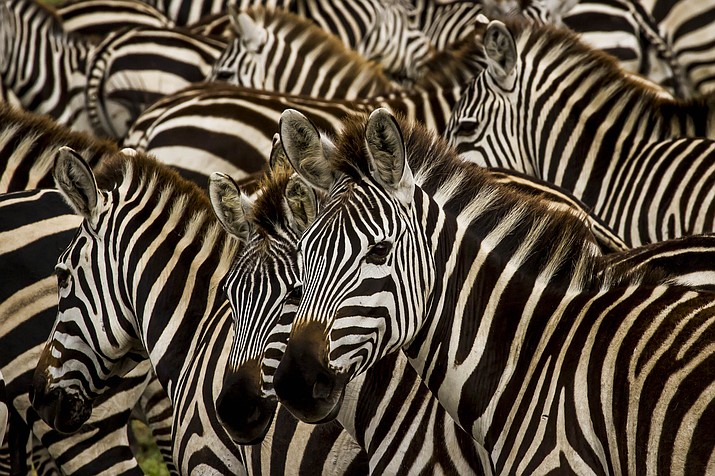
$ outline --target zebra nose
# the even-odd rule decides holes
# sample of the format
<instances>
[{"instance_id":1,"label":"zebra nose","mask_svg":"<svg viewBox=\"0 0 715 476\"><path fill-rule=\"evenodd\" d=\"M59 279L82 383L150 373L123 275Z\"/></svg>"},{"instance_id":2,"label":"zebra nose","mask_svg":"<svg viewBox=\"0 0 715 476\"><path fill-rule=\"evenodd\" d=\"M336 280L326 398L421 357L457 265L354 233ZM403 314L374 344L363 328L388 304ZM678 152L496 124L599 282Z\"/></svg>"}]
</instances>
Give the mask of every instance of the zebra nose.
<instances>
[{"instance_id":1,"label":"zebra nose","mask_svg":"<svg viewBox=\"0 0 715 476\"><path fill-rule=\"evenodd\" d=\"M262 441L270 427L277 407L277 402L273 399L263 396L260 390L260 373L254 374L244 370L237 372L228 373L224 381L223 387L216 401L216 410L220 421L233 440L240 444L255 444ZM257 370L256 366L251 369Z\"/></svg>"}]
</instances>

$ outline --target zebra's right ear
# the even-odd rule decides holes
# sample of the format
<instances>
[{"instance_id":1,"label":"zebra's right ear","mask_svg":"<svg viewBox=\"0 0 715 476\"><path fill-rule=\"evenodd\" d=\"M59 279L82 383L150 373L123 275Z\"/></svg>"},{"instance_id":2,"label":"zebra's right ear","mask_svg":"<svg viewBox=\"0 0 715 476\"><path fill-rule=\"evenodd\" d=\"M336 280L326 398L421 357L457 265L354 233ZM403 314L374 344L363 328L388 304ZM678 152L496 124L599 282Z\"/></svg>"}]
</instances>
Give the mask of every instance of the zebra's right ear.
<instances>
[{"instance_id":1,"label":"zebra's right ear","mask_svg":"<svg viewBox=\"0 0 715 476\"><path fill-rule=\"evenodd\" d=\"M287 108L282 114L279 122L280 138L287 159L298 174L311 186L320 190L327 191L335 180L320 133L313 123L305 116L296 110Z\"/></svg>"},{"instance_id":2,"label":"zebra's right ear","mask_svg":"<svg viewBox=\"0 0 715 476\"><path fill-rule=\"evenodd\" d=\"M268 35L266 29L256 23L254 19L244 12L239 12L235 6L229 6L229 17L238 38L248 51L256 53L266 42Z\"/></svg>"},{"instance_id":3,"label":"zebra's right ear","mask_svg":"<svg viewBox=\"0 0 715 476\"><path fill-rule=\"evenodd\" d=\"M93 173L90 167L80 154L68 147L61 147L55 160L53 175L56 186L63 195L68 203L75 211L89 222L91 226L96 225L97 211L99 200L99 190Z\"/></svg>"},{"instance_id":4,"label":"zebra's right ear","mask_svg":"<svg viewBox=\"0 0 715 476\"><path fill-rule=\"evenodd\" d=\"M288 224L298 236L301 236L307 227L313 223L317 214L318 202L315 190L303 181L301 177L295 173L289 180L286 186L285 195L285 199L287 211Z\"/></svg>"},{"instance_id":5,"label":"zebra's right ear","mask_svg":"<svg viewBox=\"0 0 715 476\"><path fill-rule=\"evenodd\" d=\"M515 68L517 60L517 53L515 41L511 33L508 29L505 24L498 20L490 21L483 38L484 49L487 56L488 64L488 71L499 80L503 80L513 72Z\"/></svg>"},{"instance_id":6,"label":"zebra's right ear","mask_svg":"<svg viewBox=\"0 0 715 476\"><path fill-rule=\"evenodd\" d=\"M215 215L225 230L239 239L241 242L246 243L250 234L250 223L246 216L252 211L253 203L242 193L234 180L229 176L222 173L215 172L210 175L209 190L210 199Z\"/></svg>"}]
</instances>

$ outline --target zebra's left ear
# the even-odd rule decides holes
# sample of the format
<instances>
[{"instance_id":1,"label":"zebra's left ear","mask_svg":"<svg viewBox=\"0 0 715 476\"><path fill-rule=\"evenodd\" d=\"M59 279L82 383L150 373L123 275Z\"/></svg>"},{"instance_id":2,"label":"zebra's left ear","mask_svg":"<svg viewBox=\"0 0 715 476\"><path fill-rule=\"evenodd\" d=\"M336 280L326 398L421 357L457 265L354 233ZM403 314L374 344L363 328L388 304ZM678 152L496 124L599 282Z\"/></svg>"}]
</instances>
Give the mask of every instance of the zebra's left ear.
<instances>
[{"instance_id":1,"label":"zebra's left ear","mask_svg":"<svg viewBox=\"0 0 715 476\"><path fill-rule=\"evenodd\" d=\"M484 49L488 59L488 71L499 80L503 80L513 72L515 68L517 60L517 53L515 41L511 33L508 29L505 24L498 20L494 20L488 24L483 40Z\"/></svg>"},{"instance_id":2,"label":"zebra's left ear","mask_svg":"<svg viewBox=\"0 0 715 476\"><path fill-rule=\"evenodd\" d=\"M210 200L215 214L217 218L226 231L238 238L241 242L246 243L250 234L251 228L247 216L252 210L253 205L249 198L243 194L234 180L229 176L222 173L215 172L210 175L209 190Z\"/></svg>"},{"instance_id":3,"label":"zebra's left ear","mask_svg":"<svg viewBox=\"0 0 715 476\"><path fill-rule=\"evenodd\" d=\"M266 29L256 23L254 19L244 12L239 12L234 5L229 8L229 16L235 30L238 38L248 51L256 53L267 41L267 33Z\"/></svg>"},{"instance_id":4,"label":"zebra's left ear","mask_svg":"<svg viewBox=\"0 0 715 476\"><path fill-rule=\"evenodd\" d=\"M80 154L68 147L61 147L55 160L53 175L56 186L63 195L68 203L76 212L87 220L91 226L95 226L98 213L99 191L94 175L90 167Z\"/></svg>"},{"instance_id":5,"label":"zebra's left ear","mask_svg":"<svg viewBox=\"0 0 715 476\"><path fill-rule=\"evenodd\" d=\"M289 180L286 186L285 195L286 214L288 218L289 225L298 236L302 235L306 228L312 224L315 219L317 213L318 203L315 190L307 184L295 173Z\"/></svg>"},{"instance_id":6,"label":"zebra's left ear","mask_svg":"<svg viewBox=\"0 0 715 476\"><path fill-rule=\"evenodd\" d=\"M415 185L413 175L406 159L406 148L401 129L395 118L387 109L379 108L371 113L367 122L365 139L369 157L368 164L372 177L393 193L398 200L406 206L410 205L413 198Z\"/></svg>"}]
</instances>

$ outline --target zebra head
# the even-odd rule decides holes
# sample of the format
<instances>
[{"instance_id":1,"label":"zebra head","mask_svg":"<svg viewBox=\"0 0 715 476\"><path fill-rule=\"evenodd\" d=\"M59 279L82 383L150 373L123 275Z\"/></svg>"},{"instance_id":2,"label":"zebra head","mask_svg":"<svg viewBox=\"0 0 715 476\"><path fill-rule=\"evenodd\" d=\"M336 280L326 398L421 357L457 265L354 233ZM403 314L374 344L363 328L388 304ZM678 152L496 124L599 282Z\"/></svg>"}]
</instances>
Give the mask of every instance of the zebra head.
<instances>
[{"instance_id":1,"label":"zebra head","mask_svg":"<svg viewBox=\"0 0 715 476\"><path fill-rule=\"evenodd\" d=\"M524 139L517 135L518 128L517 121L522 120L516 107L520 102L517 97L522 93L522 88L517 85L519 66L515 38L505 24L499 21L491 21L487 27L483 40L488 66L469 84L453 111L445 132L445 136L449 142L465 159L483 166L504 166L504 161L510 161L510 168L532 175L535 174L531 165L520 160L525 154L523 145ZM531 120L539 120L539 114Z\"/></svg>"},{"instance_id":2,"label":"zebra head","mask_svg":"<svg viewBox=\"0 0 715 476\"><path fill-rule=\"evenodd\" d=\"M277 406L277 402L273 386L273 375L283 353L292 321L300 295L300 287L296 253L296 247L300 234L315 217L316 205L315 192L294 174L289 164L285 163L281 144L275 138L271 155L271 171L261 184L261 193L254 204L245 197L232 179L224 174L212 174L210 186L210 194L215 213L226 230L245 244L235 260L224 285L234 315L234 340L222 389L216 403L218 415L229 433L239 444L253 444L262 440L269 428Z\"/></svg>"},{"instance_id":3,"label":"zebra head","mask_svg":"<svg viewBox=\"0 0 715 476\"><path fill-rule=\"evenodd\" d=\"M112 200L111 193L99 189L93 173L81 156L71 149L63 147L58 154L53 172L56 184L74 210L84 218L72 242L59 258L55 270L58 282L59 298L57 319L39 360L34 376L31 400L33 405L44 421L59 431L70 433L75 431L90 417L93 400L109 388L113 379L122 376L147 357L138 338L137 329L123 316L134 316L123 284L117 281L116 271L119 265L112 261L105 249L118 243L102 243L102 230L112 226L107 206ZM122 322L118 325L107 322L114 316Z\"/></svg>"},{"instance_id":4,"label":"zebra head","mask_svg":"<svg viewBox=\"0 0 715 476\"><path fill-rule=\"evenodd\" d=\"M216 62L207 80L212 81L224 81L234 85L257 88L264 88L266 79L266 53L275 39L268 29L245 12L239 12L235 6L229 6L229 17L237 37L232 40ZM263 10L255 10L259 12Z\"/></svg>"},{"instance_id":5,"label":"zebra head","mask_svg":"<svg viewBox=\"0 0 715 476\"><path fill-rule=\"evenodd\" d=\"M274 387L279 400L300 419L309 422L325 421L336 416L340 408L346 384L381 358L405 345L416 331L415 317L423 314L428 293L434 282L430 269L433 262L425 235L420 232L419 219L414 203L422 198L406 160L406 150L400 127L393 116L383 108L371 113L366 125L348 123L348 127L356 128L347 140L338 142L334 157L327 159L314 126L297 111L284 111L280 124L281 139L290 162L302 177L316 188L329 191L328 198L317 219L303 234L298 245L298 260L301 267L302 293L285 352L274 377ZM357 154L362 162L351 169L347 163ZM345 167L337 168L342 160Z\"/></svg>"}]
</instances>

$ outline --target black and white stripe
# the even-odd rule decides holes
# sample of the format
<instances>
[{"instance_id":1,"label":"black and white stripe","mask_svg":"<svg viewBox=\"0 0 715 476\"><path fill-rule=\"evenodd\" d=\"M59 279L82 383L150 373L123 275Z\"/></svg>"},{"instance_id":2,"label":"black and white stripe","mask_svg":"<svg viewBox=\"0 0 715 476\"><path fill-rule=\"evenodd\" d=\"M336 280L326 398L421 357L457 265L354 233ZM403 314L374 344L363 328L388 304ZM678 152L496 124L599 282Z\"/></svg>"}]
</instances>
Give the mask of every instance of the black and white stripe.
<instances>
[{"instance_id":1,"label":"black and white stripe","mask_svg":"<svg viewBox=\"0 0 715 476\"><path fill-rule=\"evenodd\" d=\"M169 28L173 27L173 22L155 8L144 2L137 0L76 0L64 3L57 8L56 13L60 18L65 31L101 39L111 32L128 27L142 27Z\"/></svg>"}]
</instances>

